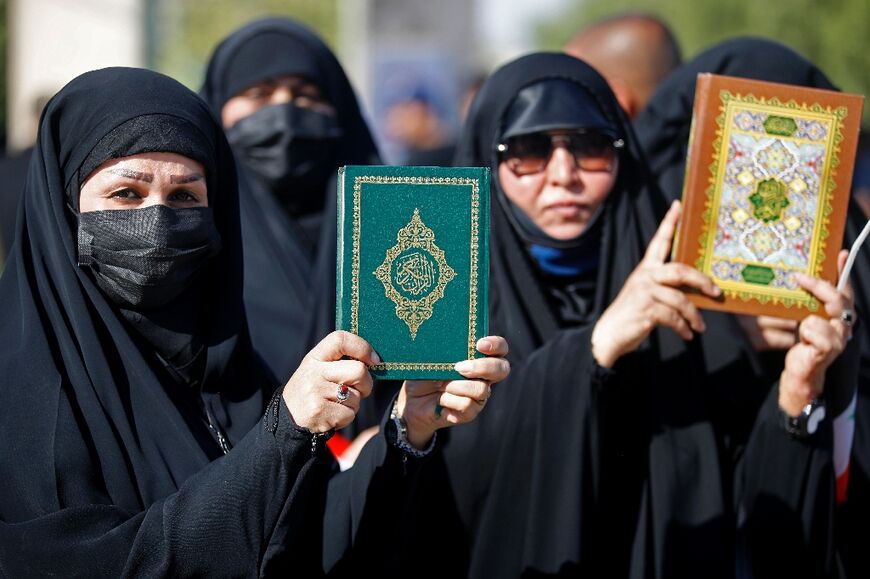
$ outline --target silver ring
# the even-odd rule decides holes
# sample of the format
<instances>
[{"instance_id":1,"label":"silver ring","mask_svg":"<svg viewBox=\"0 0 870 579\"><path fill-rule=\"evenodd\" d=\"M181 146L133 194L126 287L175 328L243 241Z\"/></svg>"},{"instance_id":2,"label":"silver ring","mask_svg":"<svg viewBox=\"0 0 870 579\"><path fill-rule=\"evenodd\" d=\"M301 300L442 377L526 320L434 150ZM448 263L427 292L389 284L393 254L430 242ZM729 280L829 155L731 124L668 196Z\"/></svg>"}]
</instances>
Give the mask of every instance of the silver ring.
<instances>
[{"instance_id":1,"label":"silver ring","mask_svg":"<svg viewBox=\"0 0 870 579\"><path fill-rule=\"evenodd\" d=\"M350 398L350 392L349 387L343 384L339 384L337 388L336 395L336 399L339 404L342 404Z\"/></svg>"},{"instance_id":2,"label":"silver ring","mask_svg":"<svg viewBox=\"0 0 870 579\"><path fill-rule=\"evenodd\" d=\"M846 327L852 327L855 321L855 314L854 310L850 309L844 309L839 317Z\"/></svg>"}]
</instances>

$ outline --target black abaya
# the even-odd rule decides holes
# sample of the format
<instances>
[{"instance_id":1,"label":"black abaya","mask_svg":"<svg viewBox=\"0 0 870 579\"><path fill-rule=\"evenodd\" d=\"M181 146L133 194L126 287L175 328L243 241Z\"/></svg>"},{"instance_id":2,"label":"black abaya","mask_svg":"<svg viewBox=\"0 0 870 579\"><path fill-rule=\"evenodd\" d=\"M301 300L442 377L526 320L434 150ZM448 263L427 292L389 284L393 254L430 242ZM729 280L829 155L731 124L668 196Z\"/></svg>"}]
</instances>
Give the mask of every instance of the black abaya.
<instances>
[{"instance_id":1,"label":"black abaya","mask_svg":"<svg viewBox=\"0 0 870 579\"><path fill-rule=\"evenodd\" d=\"M724 42L702 53L673 72L660 86L645 109L634 124L654 176L662 190L671 198L679 198L682 189L697 74L704 72L831 90L838 90L819 68L791 49L774 41L758 38L742 38ZM866 420L857 419L850 467L848 501L839 510L838 517L845 523L838 528L838 539L848 575L861 577L870 575L870 559L862 550L870 539L870 526L865 522L870 516L870 432ZM856 416L870 416L870 325L862 321L854 328L861 345ZM859 254L852 271L851 278L859 320L866 320L870 312L870 251L865 247ZM849 204L843 247L849 249L867 220L853 198ZM852 399L849 394L828 400L829 418L842 413ZM782 365L782 356L773 354L768 361L776 373Z\"/></svg>"},{"instance_id":2,"label":"black abaya","mask_svg":"<svg viewBox=\"0 0 870 579\"><path fill-rule=\"evenodd\" d=\"M476 577L560 575L655 577L733 576L741 521L754 520L755 511L736 516L759 496L773 495L792 518L774 521L774 528L797 529L798 540L791 546L804 552L785 563L784 569L824 569L829 544L810 545L803 528L829 528L828 511L801 513L807 499L804 490L816 486L831 489L830 452L822 433L812 445L791 441L776 423L776 388L759 376L754 353L732 337L739 329L724 318L708 323L708 338L717 342L708 349L699 340L686 344L668 330L657 330L638 351L622 358L612 371L600 368L591 356L591 325L609 304L639 261L665 210L665 201L655 187L648 186L646 167L629 123L603 79L587 65L566 55L534 54L505 65L485 83L472 106L460 145L457 164L498 166L495 150L506 111L521 88L546 79L561 78L582 86L626 143L620 155L619 177L602 209L601 258L591 314L586 324L574 325L547 301L548 281L537 268L507 214L497 178L493 179L490 319L493 333L505 335L511 345L512 376L497 387L485 413L474 424L453 430L443 450L444 477L436 484L449 484L455 502L439 511L444 521L454 514L463 524L438 536L453 539L466 556L455 562L454 573ZM740 559L755 567L758 559L776 559L783 555L752 542ZM769 456L781 457L779 477L764 478L757 468ZM734 487L752 489L738 495ZM751 454L751 465L739 458Z\"/></svg>"},{"instance_id":3,"label":"black abaya","mask_svg":"<svg viewBox=\"0 0 870 579\"><path fill-rule=\"evenodd\" d=\"M43 115L19 215L16 243L0 282L0 362L4 385L0 390L0 480L0 575L14 577L50 575L77 576L261 576L290 570L312 577L347 557L370 562L349 548L365 523L365 509L403 495L402 461L381 436L368 445L353 476L337 475L326 489L335 467L321 439L294 425L280 396L270 398L277 385L251 353L242 303L242 263L235 173L229 146L205 103L177 82L151 71L117 68L88 73L75 79L51 100ZM156 115L177 129L160 148L131 149L124 154L150 151L187 152L177 144L186 137L205 145L209 205L224 248L205 268L193 290L202 313L188 330L202 340L205 355L199 389L172 377L154 349L103 294L88 271L77 265L75 227L80 168L93 149L119 126ZM225 456L206 424L209 413L234 447Z\"/></svg>"}]
</instances>

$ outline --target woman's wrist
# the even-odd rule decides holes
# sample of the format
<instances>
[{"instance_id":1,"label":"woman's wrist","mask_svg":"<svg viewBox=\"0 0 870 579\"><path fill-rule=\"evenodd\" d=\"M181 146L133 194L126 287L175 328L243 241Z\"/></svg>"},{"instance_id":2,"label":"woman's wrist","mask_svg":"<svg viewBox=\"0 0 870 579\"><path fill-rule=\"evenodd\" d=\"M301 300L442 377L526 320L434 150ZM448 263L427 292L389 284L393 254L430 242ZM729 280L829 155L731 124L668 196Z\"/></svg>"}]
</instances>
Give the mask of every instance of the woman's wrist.
<instances>
[{"instance_id":1,"label":"woman's wrist","mask_svg":"<svg viewBox=\"0 0 870 579\"><path fill-rule=\"evenodd\" d=\"M406 427L406 433L407 441L415 448L419 450L423 450L428 448L437 429L428 417L422 417L407 404L407 397L403 388L399 394L394 405L393 414L395 417L403 421Z\"/></svg>"},{"instance_id":2,"label":"woman's wrist","mask_svg":"<svg viewBox=\"0 0 870 579\"><path fill-rule=\"evenodd\" d=\"M795 417L799 415L807 404L809 404L814 398L813 394L814 390L810 384L802 384L803 381L789 372L787 368L781 374L779 384L778 403L780 408L790 416Z\"/></svg>"},{"instance_id":3,"label":"woman's wrist","mask_svg":"<svg viewBox=\"0 0 870 579\"><path fill-rule=\"evenodd\" d=\"M387 427L387 438L390 443L407 455L410 455L417 458L421 458L429 454L433 449L435 444L436 434L432 433L427 440L423 441L417 434L411 437L408 425L404 417L399 410L399 398L397 398L393 405L390 415L390 421Z\"/></svg>"},{"instance_id":4,"label":"woman's wrist","mask_svg":"<svg viewBox=\"0 0 870 579\"><path fill-rule=\"evenodd\" d=\"M606 335L606 331L601 329L601 324L599 323L594 326L591 338L591 345L593 357L600 367L611 369L619 357L615 347Z\"/></svg>"}]
</instances>

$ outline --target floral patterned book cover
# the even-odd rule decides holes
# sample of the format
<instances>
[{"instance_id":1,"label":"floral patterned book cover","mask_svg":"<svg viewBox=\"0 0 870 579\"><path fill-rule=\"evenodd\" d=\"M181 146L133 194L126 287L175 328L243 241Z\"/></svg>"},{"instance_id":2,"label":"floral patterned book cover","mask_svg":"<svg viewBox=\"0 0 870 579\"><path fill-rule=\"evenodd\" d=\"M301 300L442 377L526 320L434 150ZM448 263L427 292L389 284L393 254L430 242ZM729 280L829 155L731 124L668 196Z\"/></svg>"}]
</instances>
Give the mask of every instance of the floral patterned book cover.
<instances>
[{"instance_id":1,"label":"floral patterned book cover","mask_svg":"<svg viewBox=\"0 0 870 579\"><path fill-rule=\"evenodd\" d=\"M375 377L386 379L452 379L460 376L453 368L457 361L483 356L476 351L476 341L488 334L489 168L347 166L338 170L338 226L336 327L364 337L377 351L383 362L369 369Z\"/></svg>"},{"instance_id":2,"label":"floral patterned book cover","mask_svg":"<svg viewBox=\"0 0 870 579\"><path fill-rule=\"evenodd\" d=\"M830 91L708 74L698 75L683 197L683 214L674 249L674 261L690 264L713 278L724 294L718 301L693 293L690 299L701 307L739 313L801 319L811 314L825 315L817 299L797 286L794 275L799 272L837 283L836 257L842 241L864 97Z\"/></svg>"}]
</instances>

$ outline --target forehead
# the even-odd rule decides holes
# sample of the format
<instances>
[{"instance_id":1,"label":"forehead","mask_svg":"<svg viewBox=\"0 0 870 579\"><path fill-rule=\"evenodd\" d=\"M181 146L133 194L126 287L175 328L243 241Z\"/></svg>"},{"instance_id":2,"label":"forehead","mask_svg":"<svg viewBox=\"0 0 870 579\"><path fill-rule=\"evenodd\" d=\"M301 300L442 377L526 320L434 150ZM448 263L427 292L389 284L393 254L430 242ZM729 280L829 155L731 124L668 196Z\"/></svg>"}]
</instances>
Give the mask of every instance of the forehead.
<instances>
[{"instance_id":1,"label":"forehead","mask_svg":"<svg viewBox=\"0 0 870 579\"><path fill-rule=\"evenodd\" d=\"M108 160L97 168L88 178L99 175L107 178L113 176L124 176L121 169L147 171L154 174L184 174L197 173L204 174L204 167L200 162L185 156L176 153L162 152L147 152Z\"/></svg>"},{"instance_id":2,"label":"forehead","mask_svg":"<svg viewBox=\"0 0 870 579\"><path fill-rule=\"evenodd\" d=\"M276 76L258 81L248 86L248 88L263 86L284 86L292 88L312 88L320 90L319 85L315 81L308 77L296 74L287 74Z\"/></svg>"}]
</instances>

